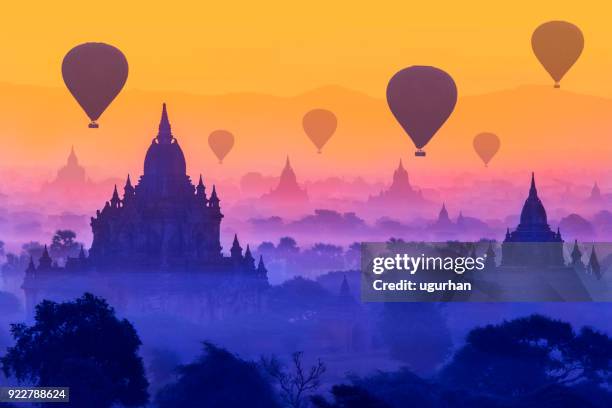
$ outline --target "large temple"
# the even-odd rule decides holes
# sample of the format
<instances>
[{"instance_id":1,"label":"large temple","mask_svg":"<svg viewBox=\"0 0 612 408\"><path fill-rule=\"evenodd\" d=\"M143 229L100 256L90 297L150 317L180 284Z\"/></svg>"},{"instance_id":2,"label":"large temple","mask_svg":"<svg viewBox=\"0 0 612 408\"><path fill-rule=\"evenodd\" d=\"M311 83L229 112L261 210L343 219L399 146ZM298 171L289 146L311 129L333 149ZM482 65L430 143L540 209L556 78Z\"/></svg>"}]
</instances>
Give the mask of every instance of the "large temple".
<instances>
[{"instance_id":1,"label":"large temple","mask_svg":"<svg viewBox=\"0 0 612 408\"><path fill-rule=\"evenodd\" d=\"M223 216L218 195L214 185L208 198L201 175L196 187L186 173L186 161L182 150L172 133L167 111L164 103L157 135L148 148L144 162L144 173L134 186L128 174L121 198L115 186L112 196L91 220L93 240L87 259L81 259L77 264L98 271L170 271L236 272L266 278L266 271L261 258L257 267L248 245L244 254L236 236L229 257L223 256L220 241L220 226Z\"/></svg>"},{"instance_id":2,"label":"large temple","mask_svg":"<svg viewBox=\"0 0 612 408\"><path fill-rule=\"evenodd\" d=\"M563 241L559 228L555 233L549 226L545 209L538 195L533 172L528 196L521 211L520 222L516 229L511 232L508 228L502 247L502 266L517 267L529 266L550 267L561 267L565 265L563 253Z\"/></svg>"}]
</instances>

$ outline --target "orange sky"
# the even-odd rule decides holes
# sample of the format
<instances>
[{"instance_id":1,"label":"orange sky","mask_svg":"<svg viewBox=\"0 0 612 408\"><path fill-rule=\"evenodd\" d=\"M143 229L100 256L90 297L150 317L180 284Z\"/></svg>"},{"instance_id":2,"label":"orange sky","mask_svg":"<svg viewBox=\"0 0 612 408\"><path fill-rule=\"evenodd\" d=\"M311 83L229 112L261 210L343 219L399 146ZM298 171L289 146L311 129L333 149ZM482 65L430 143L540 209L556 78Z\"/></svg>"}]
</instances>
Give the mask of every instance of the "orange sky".
<instances>
[{"instance_id":1,"label":"orange sky","mask_svg":"<svg viewBox=\"0 0 612 408\"><path fill-rule=\"evenodd\" d=\"M610 6L573 2L516 1L508 3L486 1L440 2L336 2L329 1L289 2L136 2L122 1L96 2L12 2L4 4L0 19L0 48L3 57L0 70L0 132L4 137L0 165L40 165L57 168L73 144L86 165L104 167L110 174L140 173L144 152L155 132L162 100L169 102L174 128L187 154L190 171L237 176L254 169L277 174L287 154L291 155L304 178L314 175L374 173L387 176L401 155L408 159L409 171L426 174L443 168L481 170L481 164L472 151L472 136L484 130L499 133L503 146L492 164L494 168L526 172L538 167L564 168L568 161L608 170L612 146L606 141L612 131L612 59ZM440 66L455 78L460 98L455 113L427 147L428 159L414 162L413 145L384 106L386 82L398 69L415 64ZM107 42L120 48L128 58L131 71L124 91L102 117L100 130L87 130L85 116L63 85L60 70L62 58L74 45L89 41ZM552 91L552 81L531 52L530 35L540 23L553 19L568 20L582 28L586 46L580 59L562 81L562 91ZM301 115L313 107L332 108L339 116L338 130L319 157L301 130ZM221 127L236 133L237 143L221 169L206 144L207 134ZM605 97L583 99L580 94ZM301 96L294 98L275 98L271 96ZM213 98L198 95L227 95ZM239 94L252 91L263 95Z\"/></svg>"},{"instance_id":2,"label":"orange sky","mask_svg":"<svg viewBox=\"0 0 612 408\"><path fill-rule=\"evenodd\" d=\"M33 2L4 2L0 20L2 63L0 67L0 81L10 83L61 86L60 63L65 53L74 45L88 41L109 42L123 50L131 64L127 88L150 90L178 90L210 94L245 91L254 91L278 95L290 95L328 84L340 85L382 98L388 78L398 69L413 64L438 66L450 72L458 84L460 94L475 94L527 84L546 84L551 81L530 52L530 34L542 22L553 19L565 19L578 25L584 32L586 44L582 57L562 82L566 89L612 97L612 81L608 80L612 67L610 6L603 2L599 5L587 2L516 1L503 3L489 1L435 2L381 1L373 2L324 1L294 2L283 1L201 2L192 1L132 2L126 0L98 2L75 1Z\"/></svg>"}]
</instances>

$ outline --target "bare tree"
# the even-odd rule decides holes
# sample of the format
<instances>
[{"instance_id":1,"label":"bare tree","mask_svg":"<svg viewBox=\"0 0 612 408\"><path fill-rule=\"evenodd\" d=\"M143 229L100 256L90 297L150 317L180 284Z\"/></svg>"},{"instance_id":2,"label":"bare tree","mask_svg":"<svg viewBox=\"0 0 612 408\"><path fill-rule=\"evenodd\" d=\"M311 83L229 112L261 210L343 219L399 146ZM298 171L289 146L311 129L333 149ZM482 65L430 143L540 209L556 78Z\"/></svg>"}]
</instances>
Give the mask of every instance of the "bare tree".
<instances>
[{"instance_id":1,"label":"bare tree","mask_svg":"<svg viewBox=\"0 0 612 408\"><path fill-rule=\"evenodd\" d=\"M278 384L280 391L280 395L285 405L291 408L306 408L306 397L318 388L321 383L321 378L327 369L324 364L319 358L316 364L311 367L307 371L303 366L302 362L303 352L296 352L292 354L292 369L286 369L280 361L274 357L267 359L262 356L261 363L265 370Z\"/></svg>"}]
</instances>

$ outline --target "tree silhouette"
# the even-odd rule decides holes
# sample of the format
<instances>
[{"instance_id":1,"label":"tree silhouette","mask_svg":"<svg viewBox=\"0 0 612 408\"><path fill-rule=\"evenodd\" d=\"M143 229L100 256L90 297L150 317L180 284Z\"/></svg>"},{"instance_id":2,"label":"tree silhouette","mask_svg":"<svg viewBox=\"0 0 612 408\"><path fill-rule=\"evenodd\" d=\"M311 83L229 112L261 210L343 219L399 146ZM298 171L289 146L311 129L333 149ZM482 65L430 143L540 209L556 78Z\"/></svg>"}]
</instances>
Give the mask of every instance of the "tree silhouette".
<instances>
[{"instance_id":1,"label":"tree silhouette","mask_svg":"<svg viewBox=\"0 0 612 408\"><path fill-rule=\"evenodd\" d=\"M147 385L142 362L137 352L141 342L131 323L117 318L113 309L102 299L87 293L72 302L58 303L46 300L36 305L35 325L11 324L11 331L16 342L1 360L3 370L6 376L14 375L18 381L39 386L68 386L71 390L69 407L107 408L116 403L131 407L144 405L148 400Z\"/></svg>"},{"instance_id":2,"label":"tree silhouette","mask_svg":"<svg viewBox=\"0 0 612 408\"><path fill-rule=\"evenodd\" d=\"M295 239L291 237L281 237L276 248L278 255L283 256L288 256L297 254L300 250Z\"/></svg>"},{"instance_id":3,"label":"tree silhouette","mask_svg":"<svg viewBox=\"0 0 612 408\"><path fill-rule=\"evenodd\" d=\"M264 377L255 363L242 360L233 354L210 343L204 343L204 354L193 363L181 366L177 370L179 377L177 381L164 387L156 396L156 403L158 408L193 408L197 407L216 408L280 408L271 386Z\"/></svg>"},{"instance_id":4,"label":"tree silhouette","mask_svg":"<svg viewBox=\"0 0 612 408\"><path fill-rule=\"evenodd\" d=\"M303 366L302 360L303 352L296 352L292 354L292 368L288 371L276 358L272 357L268 359L262 357L261 361L262 365L269 375L277 382L283 402L288 406L292 408L303 408L307 406L306 397L320 386L321 382L321 376L325 373L326 369L325 365L319 359L315 365L306 370Z\"/></svg>"},{"instance_id":5,"label":"tree silhouette","mask_svg":"<svg viewBox=\"0 0 612 408\"><path fill-rule=\"evenodd\" d=\"M317 268L326 269L328 270L333 268L336 269L343 267L343 248L332 244L320 243L315 243L312 247L302 252L301 263L308 266Z\"/></svg>"},{"instance_id":6,"label":"tree silhouette","mask_svg":"<svg viewBox=\"0 0 612 408\"><path fill-rule=\"evenodd\" d=\"M80 249L80 244L76 240L76 232L69 230L57 230L52 238L52 242L49 249L52 257L65 259L70 256L72 257L76 257Z\"/></svg>"},{"instance_id":7,"label":"tree silhouette","mask_svg":"<svg viewBox=\"0 0 612 408\"><path fill-rule=\"evenodd\" d=\"M455 355L452 360L442 371L441 378L444 382L463 388L502 395L519 395L533 392L553 386L572 386L585 381L598 385L608 386L612 369L612 339L606 335L589 328L582 328L577 334L572 328L570 324L538 315L533 315L498 324L474 329L468 334L466 343Z\"/></svg>"},{"instance_id":8,"label":"tree silhouette","mask_svg":"<svg viewBox=\"0 0 612 408\"><path fill-rule=\"evenodd\" d=\"M267 254L272 254L276 248L275 247L273 243L268 241L263 241L257 248L257 252L259 253L269 255Z\"/></svg>"},{"instance_id":9,"label":"tree silhouette","mask_svg":"<svg viewBox=\"0 0 612 408\"><path fill-rule=\"evenodd\" d=\"M363 377L348 375L349 385L337 385L332 388L333 403L319 396L313 398L313 404L318 408L367 408L385 406L396 408L412 407L427 408L445 407L450 408L479 407L494 408L606 408L612 406L612 394L609 381L612 346L610 337L589 328L574 332L569 324L536 315L494 325L473 329L468 336L466 343L456 354L439 375L423 378L404 368L394 372L379 372ZM422 348L414 344L415 353L420 353Z\"/></svg>"}]
</instances>

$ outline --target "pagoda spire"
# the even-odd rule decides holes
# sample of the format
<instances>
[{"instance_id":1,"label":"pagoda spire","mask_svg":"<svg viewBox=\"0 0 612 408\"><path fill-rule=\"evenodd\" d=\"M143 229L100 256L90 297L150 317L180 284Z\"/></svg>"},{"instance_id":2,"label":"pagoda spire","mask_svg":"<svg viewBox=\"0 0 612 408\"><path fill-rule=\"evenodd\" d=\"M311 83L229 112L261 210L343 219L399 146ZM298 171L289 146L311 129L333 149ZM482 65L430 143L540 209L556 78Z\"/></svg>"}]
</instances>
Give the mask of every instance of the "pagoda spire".
<instances>
[{"instance_id":1,"label":"pagoda spire","mask_svg":"<svg viewBox=\"0 0 612 408\"><path fill-rule=\"evenodd\" d=\"M534 172L532 172L531 183L529 193L529 198L537 198L537 191L535 181L535 177Z\"/></svg>"},{"instance_id":2,"label":"pagoda spire","mask_svg":"<svg viewBox=\"0 0 612 408\"><path fill-rule=\"evenodd\" d=\"M163 103L161 117L158 130L159 129L157 137L158 143L163 144L168 144L172 142L173 138L171 131L171 127L168 116L166 105L166 103Z\"/></svg>"},{"instance_id":3,"label":"pagoda spire","mask_svg":"<svg viewBox=\"0 0 612 408\"><path fill-rule=\"evenodd\" d=\"M218 208L220 200L219 199L216 191L216 187L217 186L213 185L213 188L209 202L211 207L213 207Z\"/></svg>"},{"instance_id":4,"label":"pagoda spire","mask_svg":"<svg viewBox=\"0 0 612 408\"><path fill-rule=\"evenodd\" d=\"M246 264L248 268L253 269L255 268L254 262L255 262L254 258L252 255L249 244L247 247L244 255L244 259Z\"/></svg>"},{"instance_id":5,"label":"pagoda spire","mask_svg":"<svg viewBox=\"0 0 612 408\"><path fill-rule=\"evenodd\" d=\"M116 208L120 207L119 206L120 201L121 201L118 194L117 186L115 183L113 194L110 203L111 203L111 207Z\"/></svg>"},{"instance_id":6,"label":"pagoda spire","mask_svg":"<svg viewBox=\"0 0 612 408\"><path fill-rule=\"evenodd\" d=\"M124 189L124 201L125 201L129 200L133 195L134 197L135 190L131 182L130 176L128 173Z\"/></svg>"},{"instance_id":7,"label":"pagoda spire","mask_svg":"<svg viewBox=\"0 0 612 408\"><path fill-rule=\"evenodd\" d=\"M571 254L572 264L573 265L577 265L582 262L581 261L582 257L582 253L579 248L578 243L576 238L574 244Z\"/></svg>"},{"instance_id":8,"label":"pagoda spire","mask_svg":"<svg viewBox=\"0 0 612 408\"><path fill-rule=\"evenodd\" d=\"M50 270L52 266L53 261L49 254L47 245L44 245L43 253L39 259L39 270Z\"/></svg>"},{"instance_id":9,"label":"pagoda spire","mask_svg":"<svg viewBox=\"0 0 612 408\"><path fill-rule=\"evenodd\" d=\"M589 260L588 266L588 270L598 278L596 279L601 279L602 276L601 269L596 252L594 244L592 247L591 254Z\"/></svg>"},{"instance_id":10,"label":"pagoda spire","mask_svg":"<svg viewBox=\"0 0 612 408\"><path fill-rule=\"evenodd\" d=\"M30 275L34 273L36 270L32 255L30 255L30 258L28 266L25 272L27 274L25 275Z\"/></svg>"},{"instance_id":11,"label":"pagoda spire","mask_svg":"<svg viewBox=\"0 0 612 408\"><path fill-rule=\"evenodd\" d=\"M250 249L250 245L247 244L247 247L245 253L245 258L250 259L248 258L253 259L255 259L252 256L251 250Z\"/></svg>"},{"instance_id":12,"label":"pagoda spire","mask_svg":"<svg viewBox=\"0 0 612 408\"><path fill-rule=\"evenodd\" d=\"M599 187L597 182L595 181L591 191L591 197L590 195L591 200L597 200L601 199L601 191Z\"/></svg>"},{"instance_id":13,"label":"pagoda spire","mask_svg":"<svg viewBox=\"0 0 612 408\"><path fill-rule=\"evenodd\" d=\"M198 198L203 200L206 201L205 187L203 181L202 175L200 173L199 180L199 181L196 187L196 195Z\"/></svg>"},{"instance_id":14,"label":"pagoda spire","mask_svg":"<svg viewBox=\"0 0 612 408\"><path fill-rule=\"evenodd\" d=\"M237 234L235 234L232 246L230 250L232 260L233 259L241 259L242 257L242 249L239 243L237 236Z\"/></svg>"},{"instance_id":15,"label":"pagoda spire","mask_svg":"<svg viewBox=\"0 0 612 408\"><path fill-rule=\"evenodd\" d=\"M264 276L267 274L267 270L264 264L263 257L261 254L259 260L257 267L257 271L260 275Z\"/></svg>"},{"instance_id":16,"label":"pagoda spire","mask_svg":"<svg viewBox=\"0 0 612 408\"><path fill-rule=\"evenodd\" d=\"M439 219L445 219L443 220L449 219L448 212L445 205L445 202L443 202L443 204L439 214Z\"/></svg>"},{"instance_id":17,"label":"pagoda spire","mask_svg":"<svg viewBox=\"0 0 612 408\"><path fill-rule=\"evenodd\" d=\"M296 189L297 185L297 179L294 171L291 165L289 155L287 155L285 165L281 173L279 183L276 190L287 190L287 191Z\"/></svg>"},{"instance_id":18,"label":"pagoda spire","mask_svg":"<svg viewBox=\"0 0 612 408\"><path fill-rule=\"evenodd\" d=\"M78 159L75 152L74 147L72 144L71 149L67 162L68 166L78 166Z\"/></svg>"}]
</instances>

